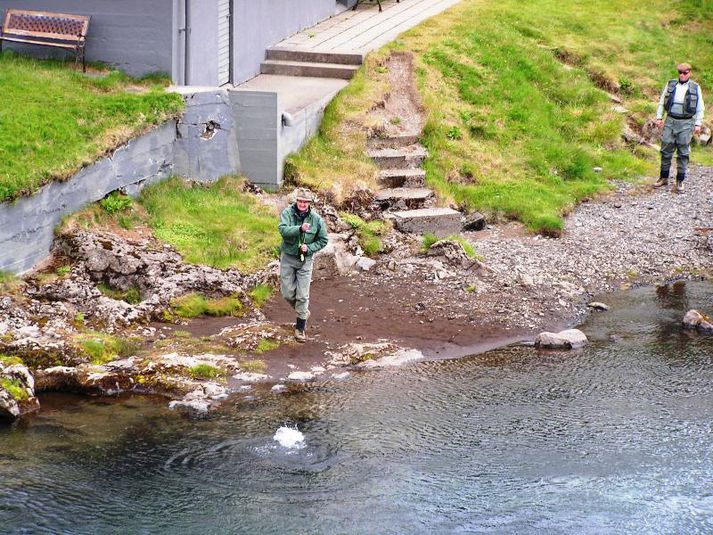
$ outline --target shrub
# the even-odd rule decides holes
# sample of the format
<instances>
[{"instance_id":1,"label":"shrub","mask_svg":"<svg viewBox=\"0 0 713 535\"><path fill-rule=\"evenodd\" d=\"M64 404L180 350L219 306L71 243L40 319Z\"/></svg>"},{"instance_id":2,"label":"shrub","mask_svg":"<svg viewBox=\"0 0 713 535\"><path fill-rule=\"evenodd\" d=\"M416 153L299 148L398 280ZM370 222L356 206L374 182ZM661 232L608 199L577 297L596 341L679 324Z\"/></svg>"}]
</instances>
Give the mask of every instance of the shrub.
<instances>
[{"instance_id":1,"label":"shrub","mask_svg":"<svg viewBox=\"0 0 713 535\"><path fill-rule=\"evenodd\" d=\"M191 376L196 379L212 379L223 375L223 371L213 365L202 363L192 367L189 372Z\"/></svg>"},{"instance_id":2,"label":"shrub","mask_svg":"<svg viewBox=\"0 0 713 535\"><path fill-rule=\"evenodd\" d=\"M7 391L10 396L15 400L19 402L27 401L28 397L27 391L23 387L21 383L18 379L2 378L0 380L0 387Z\"/></svg>"},{"instance_id":3,"label":"shrub","mask_svg":"<svg viewBox=\"0 0 713 535\"><path fill-rule=\"evenodd\" d=\"M133 204L133 202L131 198L116 191L111 193L106 197L100 201L100 204L105 211L110 214L114 214L125 211L131 208Z\"/></svg>"}]
</instances>

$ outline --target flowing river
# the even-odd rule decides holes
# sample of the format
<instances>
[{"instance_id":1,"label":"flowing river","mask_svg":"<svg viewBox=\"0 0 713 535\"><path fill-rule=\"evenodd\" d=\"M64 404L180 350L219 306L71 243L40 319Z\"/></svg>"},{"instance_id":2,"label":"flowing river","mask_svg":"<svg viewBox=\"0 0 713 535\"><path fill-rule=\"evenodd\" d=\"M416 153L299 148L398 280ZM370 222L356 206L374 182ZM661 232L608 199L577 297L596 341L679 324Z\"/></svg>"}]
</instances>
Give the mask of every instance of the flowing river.
<instances>
[{"instance_id":1,"label":"flowing river","mask_svg":"<svg viewBox=\"0 0 713 535\"><path fill-rule=\"evenodd\" d=\"M681 331L680 320L689 307L709 311L713 285L689 282L659 289L643 288L604 297L612 310L593 314L582 327L593 343L578 352L540 352L527 347L507 348L459 360L420 363L400 369L354 374L346 380L313 384L296 393L239 395L209 420L188 420L165 408L165 402L138 397L119 400L83 398L59 394L44 396L42 413L13 426L0 427L0 533L327 533L713 533L713 338Z\"/></svg>"}]
</instances>

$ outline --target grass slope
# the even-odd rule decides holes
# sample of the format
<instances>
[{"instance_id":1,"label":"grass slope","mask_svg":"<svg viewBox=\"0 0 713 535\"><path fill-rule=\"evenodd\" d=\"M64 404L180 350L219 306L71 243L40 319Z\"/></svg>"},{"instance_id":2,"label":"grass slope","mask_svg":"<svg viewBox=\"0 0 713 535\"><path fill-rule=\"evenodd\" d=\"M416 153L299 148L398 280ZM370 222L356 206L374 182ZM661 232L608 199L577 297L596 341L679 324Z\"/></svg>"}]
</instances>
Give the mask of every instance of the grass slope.
<instances>
[{"instance_id":1,"label":"grass slope","mask_svg":"<svg viewBox=\"0 0 713 535\"><path fill-rule=\"evenodd\" d=\"M299 182L347 191L350 183L373 180L375 169L365 161L366 134L375 130L368 113L389 90L381 63L391 49L413 51L419 86L428 114L423 140L431 155L426 163L428 183L446 200L499 217L518 219L535 231L556 234L562 230L563 216L580 200L607 189L611 178L628 179L655 172L659 155L653 150L627 146L621 138L626 116L615 111L604 89L617 93L628 110L631 125L638 128L653 117L659 92L680 60L694 64L694 77L705 89L713 87L713 3L709 0L631 2L627 0L559 0L503 1L465 0L452 9L418 26L370 58L354 83L329 106L320 135L290 160L290 175ZM693 161L712 163L711 151L695 151Z\"/></svg>"},{"instance_id":2,"label":"grass slope","mask_svg":"<svg viewBox=\"0 0 713 535\"><path fill-rule=\"evenodd\" d=\"M149 187L142 191L139 201L148 213L148 222L156 237L173 245L188 262L209 265L222 269L232 267L245 271L255 271L276 257L280 242L277 226L278 220L275 212L259 203L254 196L242 192L240 180L226 177L211 185L187 184L178 179L171 179Z\"/></svg>"},{"instance_id":3,"label":"grass slope","mask_svg":"<svg viewBox=\"0 0 713 535\"><path fill-rule=\"evenodd\" d=\"M117 71L96 78L87 76L59 62L33 60L5 51L0 56L0 93L2 97L0 108L0 202L29 194L51 180L68 178L82 166L91 163L108 150L112 149L153 125L158 124L177 114L182 108L183 102L179 95L165 92L162 86L150 80L140 81L132 80Z\"/></svg>"}]
</instances>

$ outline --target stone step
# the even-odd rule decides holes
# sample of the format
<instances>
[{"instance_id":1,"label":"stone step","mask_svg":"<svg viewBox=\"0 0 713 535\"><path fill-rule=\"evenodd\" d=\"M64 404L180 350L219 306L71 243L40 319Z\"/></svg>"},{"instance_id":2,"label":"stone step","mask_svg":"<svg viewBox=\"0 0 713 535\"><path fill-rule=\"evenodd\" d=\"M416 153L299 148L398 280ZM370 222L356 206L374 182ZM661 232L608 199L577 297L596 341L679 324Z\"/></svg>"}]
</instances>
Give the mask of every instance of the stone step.
<instances>
[{"instance_id":1,"label":"stone step","mask_svg":"<svg viewBox=\"0 0 713 535\"><path fill-rule=\"evenodd\" d=\"M403 232L418 234L422 235L429 233L441 238L460 233L461 227L461 213L455 210L448 208L426 208L420 209L395 212L391 214L397 229Z\"/></svg>"},{"instance_id":2,"label":"stone step","mask_svg":"<svg viewBox=\"0 0 713 535\"><path fill-rule=\"evenodd\" d=\"M434 195L432 190L425 188L391 188L378 191L375 196L375 201L380 205L382 209L387 209L396 206L400 209L413 209L422 208Z\"/></svg>"},{"instance_id":3,"label":"stone step","mask_svg":"<svg viewBox=\"0 0 713 535\"><path fill-rule=\"evenodd\" d=\"M360 53L336 52L320 52L305 50L277 47L273 47L266 50L266 60L286 61L312 63L327 63L345 65L354 65L358 66L363 65L364 55Z\"/></svg>"},{"instance_id":4,"label":"stone step","mask_svg":"<svg viewBox=\"0 0 713 535\"><path fill-rule=\"evenodd\" d=\"M388 188L398 188L407 187L411 188L423 187L425 184L426 171L420 168L412 169L384 169L380 171L378 181L381 186Z\"/></svg>"},{"instance_id":5,"label":"stone step","mask_svg":"<svg viewBox=\"0 0 713 535\"><path fill-rule=\"evenodd\" d=\"M368 147L375 150L387 148L399 148L414 144L418 142L420 138L420 134L402 134L404 135L391 136L383 138L370 138L368 141Z\"/></svg>"},{"instance_id":6,"label":"stone step","mask_svg":"<svg viewBox=\"0 0 713 535\"><path fill-rule=\"evenodd\" d=\"M427 156L426 150L421 145L411 145L400 149L389 148L369 150L368 154L381 169L401 169L419 167L423 162Z\"/></svg>"},{"instance_id":7,"label":"stone step","mask_svg":"<svg viewBox=\"0 0 713 535\"><path fill-rule=\"evenodd\" d=\"M358 66L329 63L317 63L290 61L267 60L261 64L261 73L266 74L290 76L297 76L327 78L347 79L351 79L359 68Z\"/></svg>"}]
</instances>

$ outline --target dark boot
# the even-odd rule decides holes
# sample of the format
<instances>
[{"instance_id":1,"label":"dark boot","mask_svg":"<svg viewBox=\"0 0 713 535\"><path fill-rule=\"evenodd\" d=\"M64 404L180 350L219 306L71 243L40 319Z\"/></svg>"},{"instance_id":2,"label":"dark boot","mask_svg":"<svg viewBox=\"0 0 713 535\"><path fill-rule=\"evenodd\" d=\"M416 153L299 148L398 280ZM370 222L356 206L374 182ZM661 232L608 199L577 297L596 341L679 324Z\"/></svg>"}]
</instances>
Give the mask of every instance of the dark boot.
<instances>
[{"instance_id":1,"label":"dark boot","mask_svg":"<svg viewBox=\"0 0 713 535\"><path fill-rule=\"evenodd\" d=\"M295 326L295 340L302 343L306 341L306 336L305 332L306 328L306 319L297 318Z\"/></svg>"}]
</instances>

